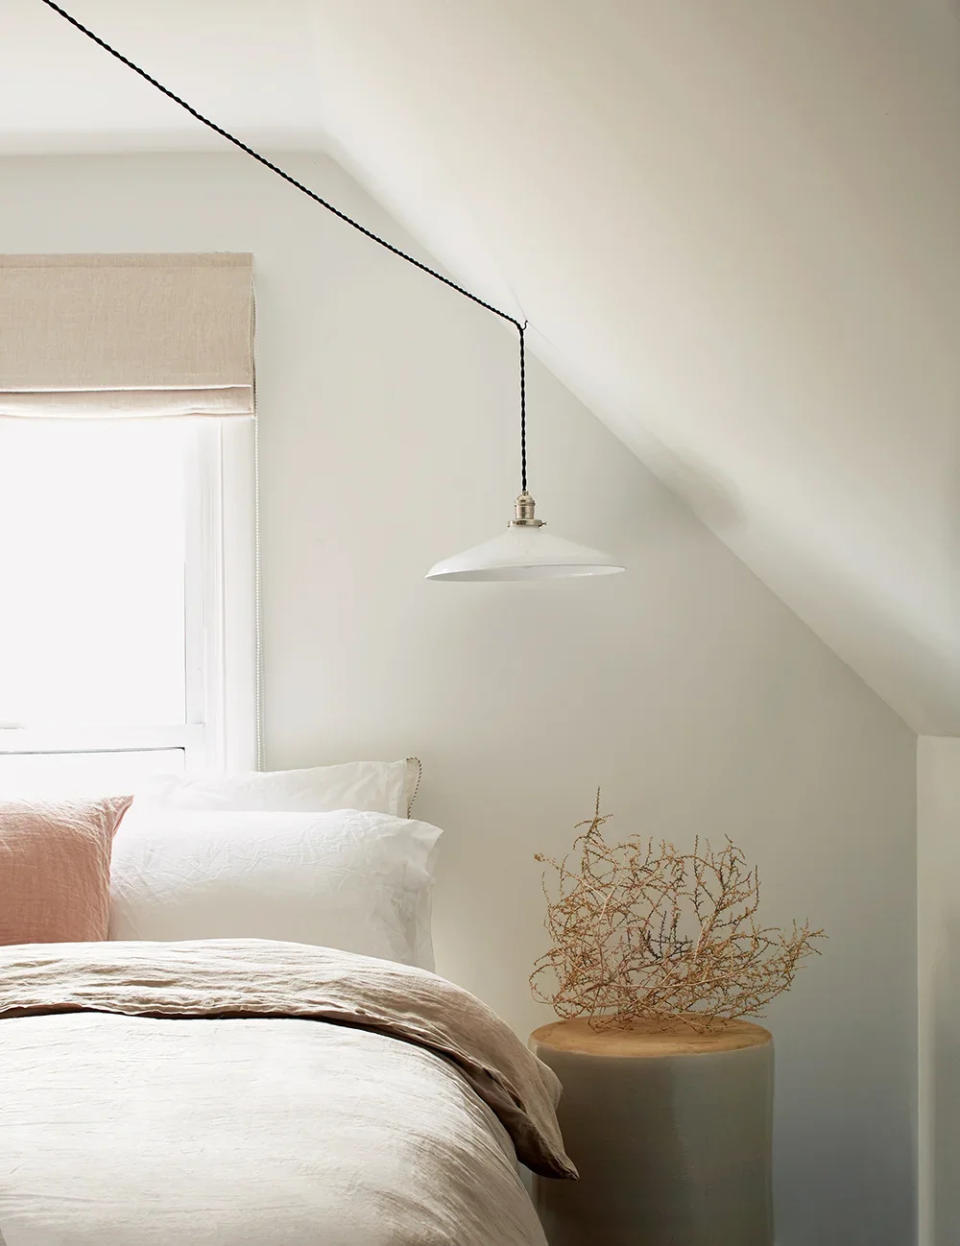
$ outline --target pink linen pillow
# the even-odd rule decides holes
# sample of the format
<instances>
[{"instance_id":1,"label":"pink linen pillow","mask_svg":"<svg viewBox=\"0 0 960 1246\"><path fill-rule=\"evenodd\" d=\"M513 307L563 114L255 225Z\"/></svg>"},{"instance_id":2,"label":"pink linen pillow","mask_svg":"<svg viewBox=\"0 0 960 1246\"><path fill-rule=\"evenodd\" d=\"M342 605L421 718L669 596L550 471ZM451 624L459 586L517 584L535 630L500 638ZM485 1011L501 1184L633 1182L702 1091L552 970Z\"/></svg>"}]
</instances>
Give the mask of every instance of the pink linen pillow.
<instances>
[{"instance_id":1,"label":"pink linen pillow","mask_svg":"<svg viewBox=\"0 0 960 1246\"><path fill-rule=\"evenodd\" d=\"M111 846L114 834L133 798L125 796L94 801L45 803L0 803L0 945L33 942L80 942L105 940L108 932Z\"/></svg>"}]
</instances>

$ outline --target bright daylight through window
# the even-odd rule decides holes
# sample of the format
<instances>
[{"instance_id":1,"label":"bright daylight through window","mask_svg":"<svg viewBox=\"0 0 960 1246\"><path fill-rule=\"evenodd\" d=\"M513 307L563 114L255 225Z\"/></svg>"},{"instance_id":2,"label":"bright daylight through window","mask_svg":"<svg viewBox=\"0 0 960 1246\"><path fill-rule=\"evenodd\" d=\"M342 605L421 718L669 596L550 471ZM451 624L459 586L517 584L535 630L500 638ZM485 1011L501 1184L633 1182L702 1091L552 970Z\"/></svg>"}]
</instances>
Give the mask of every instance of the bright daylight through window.
<instances>
[{"instance_id":1,"label":"bright daylight through window","mask_svg":"<svg viewBox=\"0 0 960 1246\"><path fill-rule=\"evenodd\" d=\"M5 599L0 615L0 793L81 791L134 783L144 773L192 768L224 762L224 649L231 597L250 583L248 575L225 596L223 545L245 546L240 510L224 506L223 439L251 441L249 428L224 431L217 420L30 420L0 420L0 524L5 535ZM233 609L233 638L238 639L238 610ZM234 531L223 530L228 515Z\"/></svg>"}]
</instances>

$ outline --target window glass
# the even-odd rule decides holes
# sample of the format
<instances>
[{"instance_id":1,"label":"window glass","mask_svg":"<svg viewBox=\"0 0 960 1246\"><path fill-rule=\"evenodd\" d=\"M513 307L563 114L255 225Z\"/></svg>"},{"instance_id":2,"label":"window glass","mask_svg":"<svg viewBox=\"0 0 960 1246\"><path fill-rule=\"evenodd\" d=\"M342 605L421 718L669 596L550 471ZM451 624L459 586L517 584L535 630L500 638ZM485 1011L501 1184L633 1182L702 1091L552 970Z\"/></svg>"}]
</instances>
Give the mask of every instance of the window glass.
<instances>
[{"instance_id":1,"label":"window glass","mask_svg":"<svg viewBox=\"0 0 960 1246\"><path fill-rule=\"evenodd\" d=\"M0 726L44 727L65 724L179 724L185 721L185 625L184 621L185 479L190 421L170 420L53 421L0 419Z\"/></svg>"}]
</instances>

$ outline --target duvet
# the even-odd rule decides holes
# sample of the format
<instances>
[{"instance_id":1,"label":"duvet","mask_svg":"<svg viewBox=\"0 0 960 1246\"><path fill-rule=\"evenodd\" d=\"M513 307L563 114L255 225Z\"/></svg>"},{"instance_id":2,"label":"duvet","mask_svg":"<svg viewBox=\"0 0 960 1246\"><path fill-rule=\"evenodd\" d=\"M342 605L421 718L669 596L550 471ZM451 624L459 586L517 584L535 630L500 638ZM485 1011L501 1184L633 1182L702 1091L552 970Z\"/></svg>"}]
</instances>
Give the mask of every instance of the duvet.
<instances>
[{"instance_id":1,"label":"duvet","mask_svg":"<svg viewBox=\"0 0 960 1246\"><path fill-rule=\"evenodd\" d=\"M557 1080L482 1003L443 979L409 967L306 945L254 940L34 945L0 948L0 1236L7 1246L478 1246L543 1246L544 1238L515 1166L515 1157L537 1172L562 1178L576 1175L563 1149L555 1115Z\"/></svg>"}]
</instances>

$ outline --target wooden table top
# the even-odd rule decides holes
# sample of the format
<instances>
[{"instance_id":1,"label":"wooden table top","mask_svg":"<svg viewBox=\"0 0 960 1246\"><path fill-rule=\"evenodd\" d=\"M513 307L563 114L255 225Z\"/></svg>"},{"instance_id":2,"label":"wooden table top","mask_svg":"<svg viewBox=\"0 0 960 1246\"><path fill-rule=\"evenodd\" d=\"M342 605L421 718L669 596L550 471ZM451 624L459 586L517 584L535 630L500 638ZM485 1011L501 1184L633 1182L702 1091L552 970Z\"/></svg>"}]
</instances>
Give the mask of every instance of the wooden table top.
<instances>
[{"instance_id":1,"label":"wooden table top","mask_svg":"<svg viewBox=\"0 0 960 1246\"><path fill-rule=\"evenodd\" d=\"M629 1029L611 1029L598 1031L591 1028L585 1017L550 1023L535 1030L530 1037L532 1047L546 1047L558 1051L623 1058L648 1058L718 1053L765 1045L773 1040L770 1032L757 1024L741 1020L722 1022L719 1028L706 1033L698 1033L679 1021L667 1026L651 1023L636 1024Z\"/></svg>"}]
</instances>

